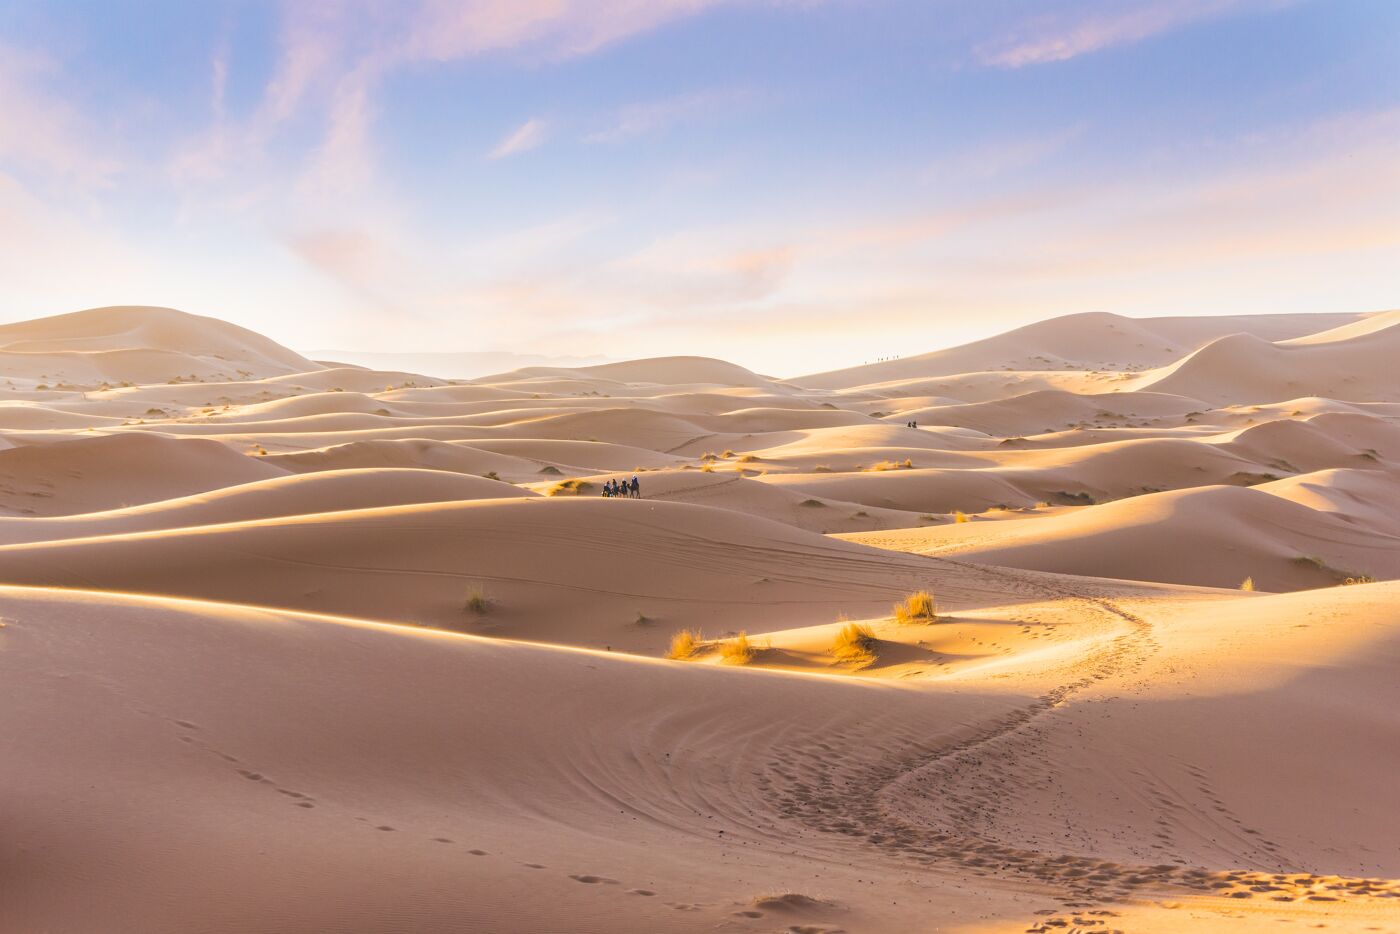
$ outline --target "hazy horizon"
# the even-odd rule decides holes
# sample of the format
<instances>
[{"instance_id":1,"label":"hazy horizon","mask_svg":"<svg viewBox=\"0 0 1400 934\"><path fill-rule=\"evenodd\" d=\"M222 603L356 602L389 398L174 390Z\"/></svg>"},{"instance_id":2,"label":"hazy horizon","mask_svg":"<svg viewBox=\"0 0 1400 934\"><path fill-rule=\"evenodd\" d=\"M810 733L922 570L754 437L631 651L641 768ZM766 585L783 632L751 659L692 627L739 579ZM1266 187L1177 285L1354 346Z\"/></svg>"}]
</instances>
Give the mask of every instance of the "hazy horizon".
<instances>
[{"instance_id":1,"label":"hazy horizon","mask_svg":"<svg viewBox=\"0 0 1400 934\"><path fill-rule=\"evenodd\" d=\"M0 4L0 257L6 322L110 304L158 304L236 322L292 347L346 347L377 353L447 352L626 358L681 354L721 357L765 373L800 374L948 347L1062 314L1098 310L1129 316L1373 311L1394 307L1400 243L1400 7L1378 0L1176 0L1105 5L1069 0L983 4L671 0L649 3L474 2L391 5L372 2L155 5L138 12L95 3Z\"/></svg>"}]
</instances>

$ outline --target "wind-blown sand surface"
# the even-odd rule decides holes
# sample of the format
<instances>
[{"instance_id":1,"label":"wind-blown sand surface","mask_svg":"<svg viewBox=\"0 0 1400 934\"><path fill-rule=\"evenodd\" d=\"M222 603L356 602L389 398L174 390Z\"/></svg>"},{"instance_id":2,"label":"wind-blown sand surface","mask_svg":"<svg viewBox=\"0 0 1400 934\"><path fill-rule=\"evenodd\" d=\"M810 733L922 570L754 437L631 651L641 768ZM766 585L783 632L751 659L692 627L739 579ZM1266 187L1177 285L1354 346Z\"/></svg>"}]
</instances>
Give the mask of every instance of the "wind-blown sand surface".
<instances>
[{"instance_id":1,"label":"wind-blown sand surface","mask_svg":"<svg viewBox=\"0 0 1400 934\"><path fill-rule=\"evenodd\" d=\"M974 344L827 374L776 378L713 359L671 357L571 369L538 367L466 381L315 363L255 333L171 310L121 306L0 327L0 719L4 722L1 932L653 931L958 932L1400 930L1400 455L1400 314L1134 319L1098 314L1055 319ZM937 595L937 617L897 621L890 606L919 589ZM637 475L641 499L602 499L606 479ZM665 656L679 630L697 634L676 660Z\"/></svg>"}]
</instances>

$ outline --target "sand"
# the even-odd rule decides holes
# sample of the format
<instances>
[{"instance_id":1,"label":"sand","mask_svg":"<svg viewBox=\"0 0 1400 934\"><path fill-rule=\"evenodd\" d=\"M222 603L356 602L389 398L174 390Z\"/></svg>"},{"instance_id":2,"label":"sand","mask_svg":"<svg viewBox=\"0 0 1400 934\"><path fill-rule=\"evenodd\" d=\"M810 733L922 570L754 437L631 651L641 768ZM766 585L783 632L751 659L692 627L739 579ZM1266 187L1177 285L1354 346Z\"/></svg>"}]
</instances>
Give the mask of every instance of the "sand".
<instances>
[{"instance_id":1,"label":"sand","mask_svg":"<svg viewBox=\"0 0 1400 934\"><path fill-rule=\"evenodd\" d=\"M6 802L0 932L655 931L851 932L1278 931L1286 927L1400 932L1400 816L1393 790L1400 752L1400 410L1393 370L1400 313L1137 319L1097 314L1054 319L970 345L827 374L784 378L705 358L669 357L578 368L536 367L464 381L315 362L240 327L171 310L121 306L0 327L0 656ZM936 617L897 621L891 606L919 589L936 595ZM641 499L602 499L604 481L636 475ZM680 630L695 634L680 658L667 657Z\"/></svg>"}]
</instances>

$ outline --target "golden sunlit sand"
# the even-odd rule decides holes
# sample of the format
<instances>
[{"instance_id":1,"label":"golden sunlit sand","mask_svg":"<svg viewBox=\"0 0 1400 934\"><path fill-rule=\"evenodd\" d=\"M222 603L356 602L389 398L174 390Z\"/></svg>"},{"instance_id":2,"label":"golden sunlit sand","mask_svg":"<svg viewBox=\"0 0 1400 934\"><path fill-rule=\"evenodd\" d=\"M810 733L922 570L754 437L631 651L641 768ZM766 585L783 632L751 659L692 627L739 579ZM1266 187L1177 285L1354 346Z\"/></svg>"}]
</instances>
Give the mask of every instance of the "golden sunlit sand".
<instances>
[{"instance_id":1,"label":"golden sunlit sand","mask_svg":"<svg viewBox=\"0 0 1400 934\"><path fill-rule=\"evenodd\" d=\"M1400 313L1133 319L1101 314L1057 318L973 344L829 373L776 378L706 357L668 357L571 369L538 367L465 381L315 362L240 327L167 309L117 306L0 327L0 657L6 810L0 931L147 932L619 931L960 932L1400 931L1400 380ZM640 497L603 497L605 483L637 476Z\"/></svg>"}]
</instances>

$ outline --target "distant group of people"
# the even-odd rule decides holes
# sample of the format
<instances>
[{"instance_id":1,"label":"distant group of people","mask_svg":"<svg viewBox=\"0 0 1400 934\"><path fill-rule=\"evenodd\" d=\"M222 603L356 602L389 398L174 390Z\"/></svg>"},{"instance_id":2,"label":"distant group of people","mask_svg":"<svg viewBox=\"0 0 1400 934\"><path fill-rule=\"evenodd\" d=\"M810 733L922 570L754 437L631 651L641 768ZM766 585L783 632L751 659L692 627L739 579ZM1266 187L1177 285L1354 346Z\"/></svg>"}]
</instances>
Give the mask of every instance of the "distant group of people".
<instances>
[{"instance_id":1,"label":"distant group of people","mask_svg":"<svg viewBox=\"0 0 1400 934\"><path fill-rule=\"evenodd\" d=\"M917 421L910 421L906 423L906 427L911 428L917 428L918 426Z\"/></svg>"},{"instance_id":2,"label":"distant group of people","mask_svg":"<svg viewBox=\"0 0 1400 934\"><path fill-rule=\"evenodd\" d=\"M602 493L603 497L625 497L640 498L640 484L637 476L633 475L629 481L625 479L610 479L604 483Z\"/></svg>"}]
</instances>

